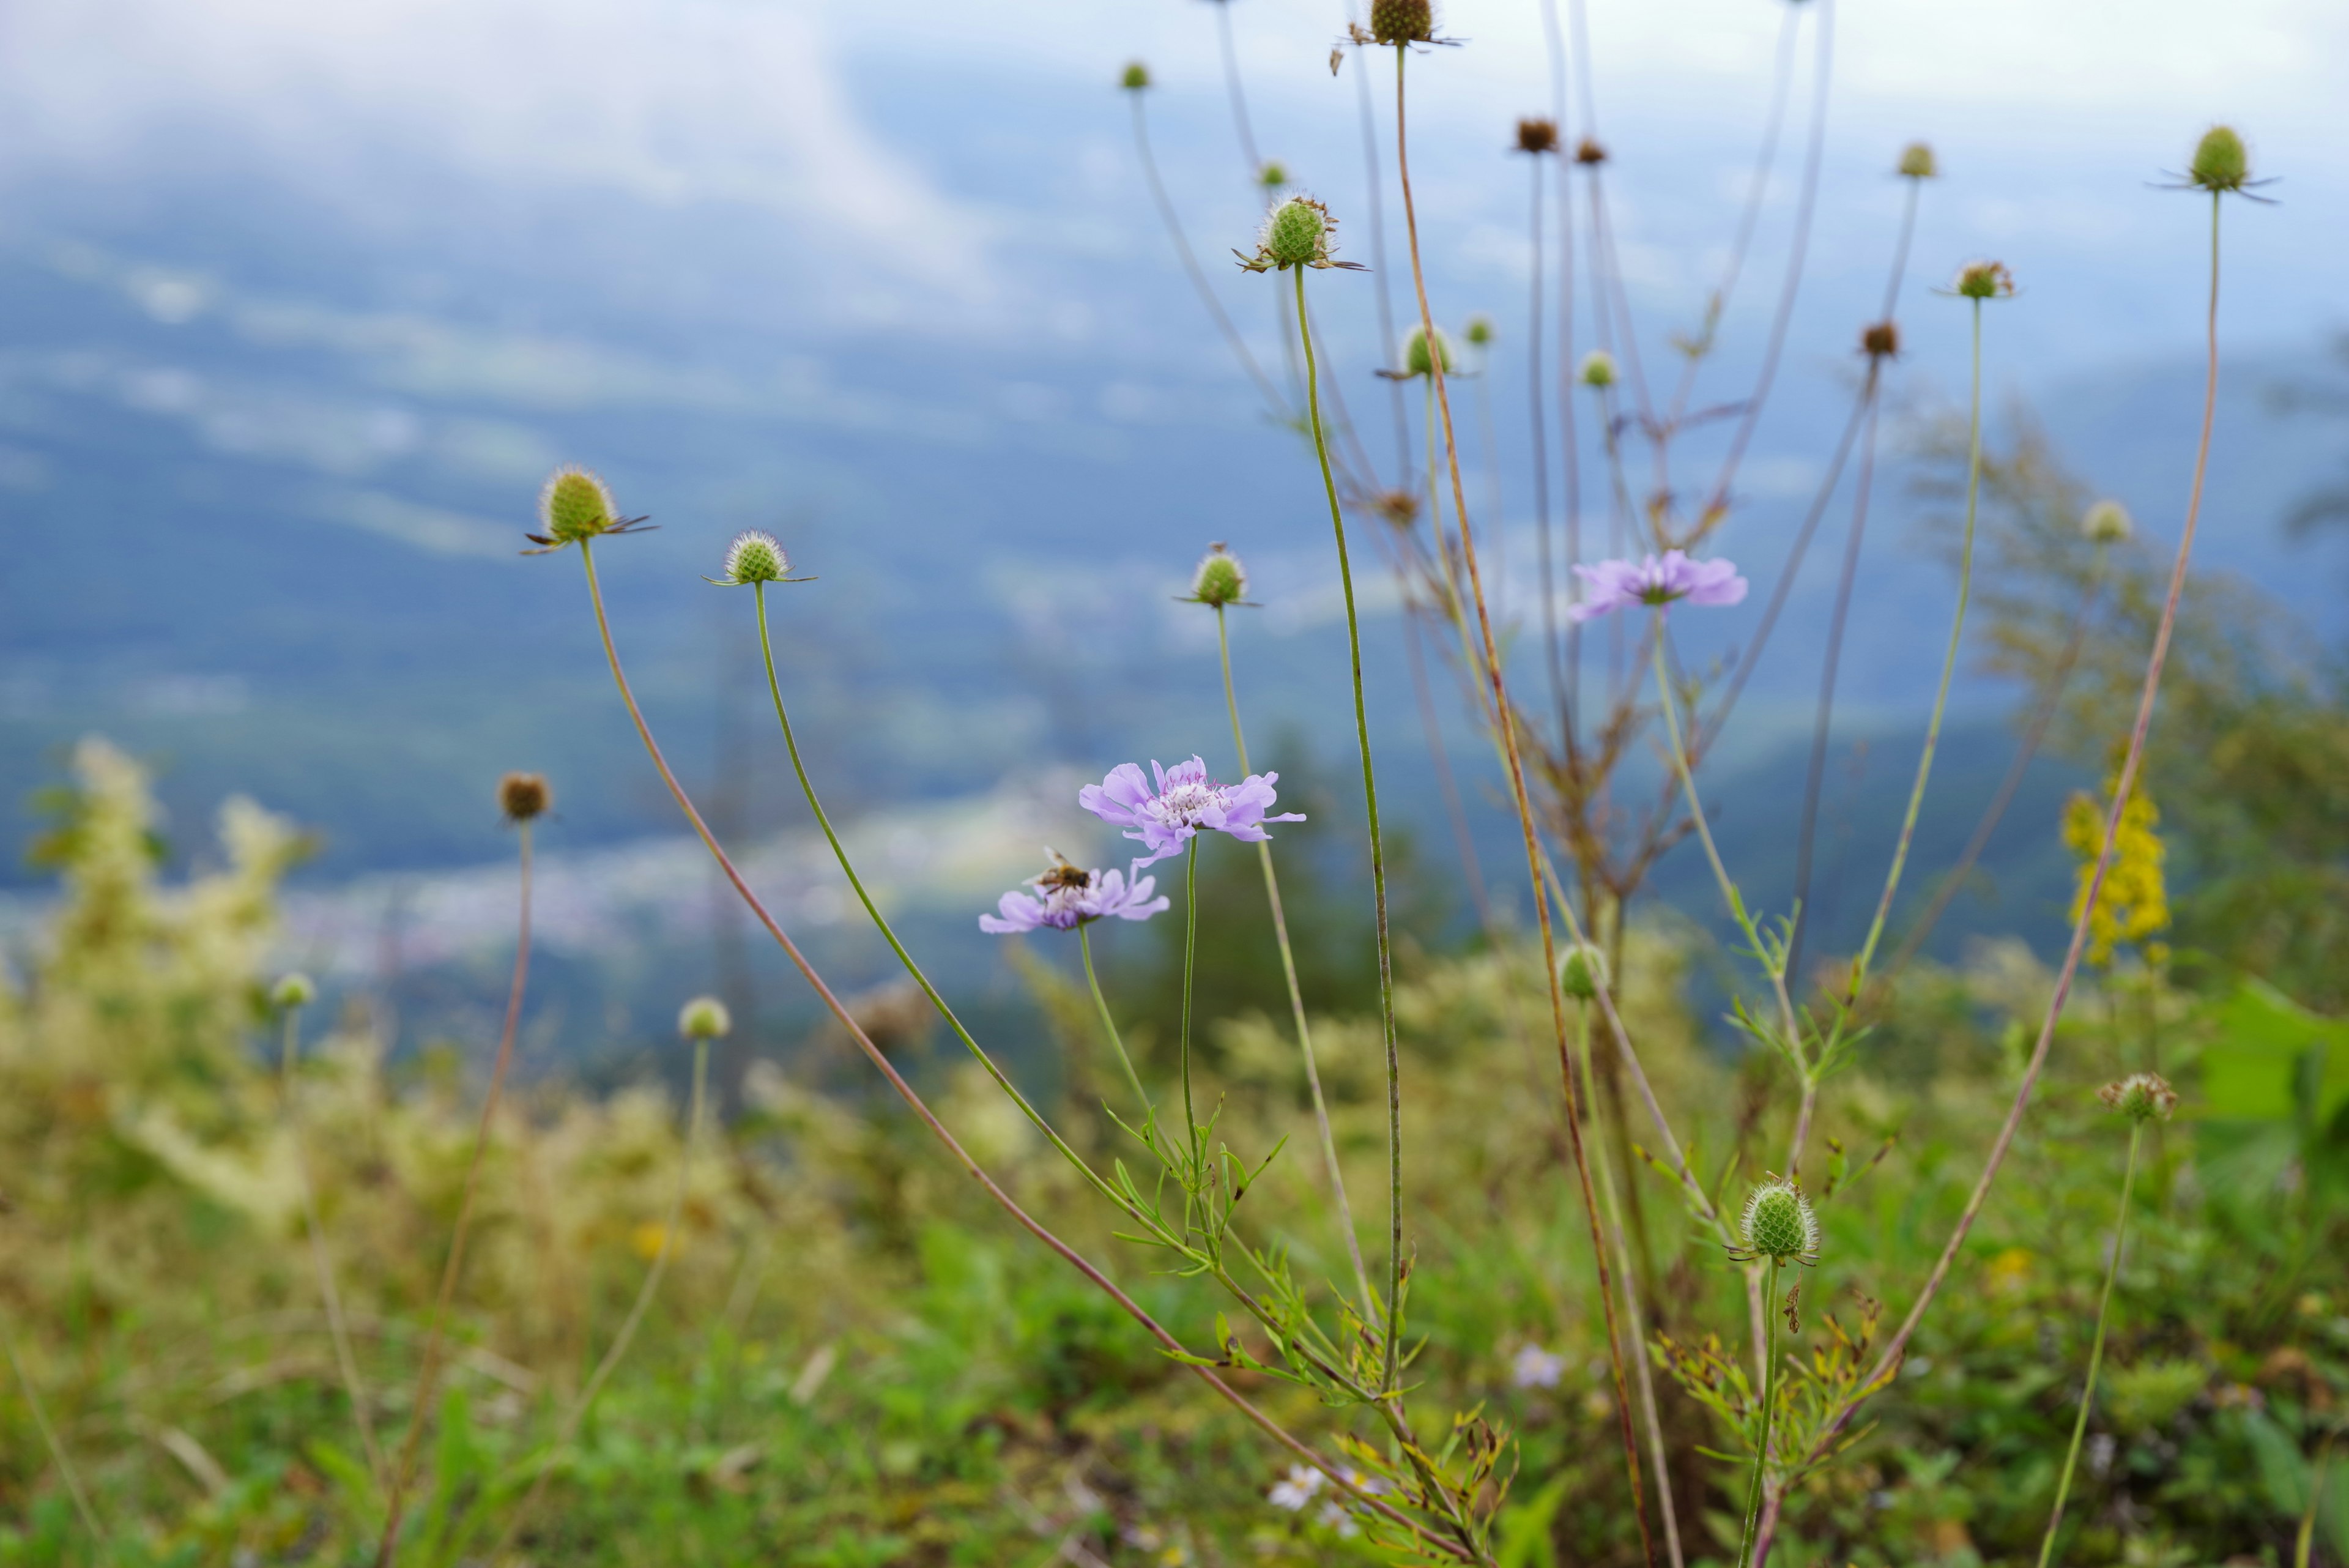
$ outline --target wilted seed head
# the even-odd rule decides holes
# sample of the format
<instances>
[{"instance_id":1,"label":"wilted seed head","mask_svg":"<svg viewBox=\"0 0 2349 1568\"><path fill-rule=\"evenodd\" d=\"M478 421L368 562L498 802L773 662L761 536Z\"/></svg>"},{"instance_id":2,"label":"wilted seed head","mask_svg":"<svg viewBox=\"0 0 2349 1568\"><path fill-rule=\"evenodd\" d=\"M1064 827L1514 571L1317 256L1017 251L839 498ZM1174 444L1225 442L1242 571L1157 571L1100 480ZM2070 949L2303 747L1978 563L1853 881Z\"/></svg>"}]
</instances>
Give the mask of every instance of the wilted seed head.
<instances>
[{"instance_id":1,"label":"wilted seed head","mask_svg":"<svg viewBox=\"0 0 2349 1568\"><path fill-rule=\"evenodd\" d=\"M1873 358L1895 358L1899 351L1900 339L1897 323L1889 319L1868 325L1863 329L1861 343L1864 352Z\"/></svg>"},{"instance_id":2,"label":"wilted seed head","mask_svg":"<svg viewBox=\"0 0 2349 1568\"><path fill-rule=\"evenodd\" d=\"M1558 130L1556 121L1547 118L1529 117L1517 119L1516 130L1516 151L1531 154L1549 153L1557 151L1558 144Z\"/></svg>"},{"instance_id":3,"label":"wilted seed head","mask_svg":"<svg viewBox=\"0 0 2349 1568\"><path fill-rule=\"evenodd\" d=\"M573 465L557 470L545 484L540 501L541 520L545 535L557 543L573 543L595 537L614 526L616 510L610 493L602 481L593 473Z\"/></svg>"},{"instance_id":4,"label":"wilted seed head","mask_svg":"<svg viewBox=\"0 0 2349 1568\"><path fill-rule=\"evenodd\" d=\"M1598 947L1586 941L1570 944L1559 957L1558 969L1561 989L1568 997L1583 1002L1596 1000L1599 988L1607 982L1609 974L1605 955Z\"/></svg>"},{"instance_id":5,"label":"wilted seed head","mask_svg":"<svg viewBox=\"0 0 2349 1568\"><path fill-rule=\"evenodd\" d=\"M1415 521L1418 514L1420 499L1414 492L1407 488L1385 490L1380 493L1371 503L1372 508L1392 526L1398 529L1408 529Z\"/></svg>"},{"instance_id":6,"label":"wilted seed head","mask_svg":"<svg viewBox=\"0 0 2349 1568\"><path fill-rule=\"evenodd\" d=\"M1963 297L1982 300L2013 296L2015 286L2009 269L2002 263L1985 261L1969 264L1962 267L1954 285L1954 292Z\"/></svg>"},{"instance_id":7,"label":"wilted seed head","mask_svg":"<svg viewBox=\"0 0 2349 1568\"><path fill-rule=\"evenodd\" d=\"M2097 1096L2107 1106L2139 1125L2150 1120L2168 1120L2179 1099L2175 1090L2157 1073L2140 1072L2102 1087Z\"/></svg>"},{"instance_id":8,"label":"wilted seed head","mask_svg":"<svg viewBox=\"0 0 2349 1568\"><path fill-rule=\"evenodd\" d=\"M316 985L306 974L297 971L285 974L275 982L269 994L273 1005L281 1009L293 1009L306 1006L316 999Z\"/></svg>"},{"instance_id":9,"label":"wilted seed head","mask_svg":"<svg viewBox=\"0 0 2349 1568\"><path fill-rule=\"evenodd\" d=\"M730 1012L724 1003L715 997L702 996L693 999L685 1004L679 1014L678 1026L680 1033L688 1039L701 1040L722 1038L730 1032L731 1023Z\"/></svg>"},{"instance_id":10,"label":"wilted seed head","mask_svg":"<svg viewBox=\"0 0 2349 1568\"><path fill-rule=\"evenodd\" d=\"M1495 338L1495 327L1490 317L1480 313L1470 317L1464 327L1464 337L1467 343L1481 349L1489 348Z\"/></svg>"},{"instance_id":11,"label":"wilted seed head","mask_svg":"<svg viewBox=\"0 0 2349 1568\"><path fill-rule=\"evenodd\" d=\"M1257 178L1258 185L1268 192L1277 192L1289 184L1289 179L1284 163L1275 159L1265 162L1258 171Z\"/></svg>"},{"instance_id":12,"label":"wilted seed head","mask_svg":"<svg viewBox=\"0 0 2349 1568\"><path fill-rule=\"evenodd\" d=\"M1820 1239L1819 1226L1811 1204L1794 1182L1774 1178L1756 1187L1750 1195L1741 1219L1741 1236L1744 1251L1755 1257L1808 1262L1816 1261Z\"/></svg>"},{"instance_id":13,"label":"wilted seed head","mask_svg":"<svg viewBox=\"0 0 2349 1568\"><path fill-rule=\"evenodd\" d=\"M1594 138L1586 137L1578 143L1573 158L1578 164L1592 166L1602 164L1608 161L1609 155L1604 146Z\"/></svg>"},{"instance_id":14,"label":"wilted seed head","mask_svg":"<svg viewBox=\"0 0 2349 1568\"><path fill-rule=\"evenodd\" d=\"M1617 378L1616 365L1611 356L1602 350L1594 350L1584 358L1578 372L1578 378L1583 384L1590 388L1602 389L1613 385Z\"/></svg>"},{"instance_id":15,"label":"wilted seed head","mask_svg":"<svg viewBox=\"0 0 2349 1568\"><path fill-rule=\"evenodd\" d=\"M789 572L788 556L771 534L750 529L737 535L727 549L719 582L736 586L783 580Z\"/></svg>"},{"instance_id":16,"label":"wilted seed head","mask_svg":"<svg viewBox=\"0 0 2349 1568\"><path fill-rule=\"evenodd\" d=\"M1122 88L1131 91L1142 91L1151 87L1152 79L1146 66L1138 60L1127 65L1123 71L1120 83Z\"/></svg>"},{"instance_id":17,"label":"wilted seed head","mask_svg":"<svg viewBox=\"0 0 2349 1568\"><path fill-rule=\"evenodd\" d=\"M498 798L502 813L507 820L516 823L527 822L543 814L551 805L551 789L543 774L511 771L502 776L498 786Z\"/></svg>"},{"instance_id":18,"label":"wilted seed head","mask_svg":"<svg viewBox=\"0 0 2349 1568\"><path fill-rule=\"evenodd\" d=\"M1223 542L1216 542L1199 563L1195 574L1193 598L1197 602L1218 608L1243 601L1247 587L1246 574L1239 558L1229 553Z\"/></svg>"},{"instance_id":19,"label":"wilted seed head","mask_svg":"<svg viewBox=\"0 0 2349 1568\"><path fill-rule=\"evenodd\" d=\"M1897 165L1897 172L1902 177L1918 180L1935 178L1938 173L1937 159L1930 146L1922 140L1910 143L1902 151Z\"/></svg>"},{"instance_id":20,"label":"wilted seed head","mask_svg":"<svg viewBox=\"0 0 2349 1568\"><path fill-rule=\"evenodd\" d=\"M1406 336L1402 352L1405 379L1433 375L1426 334L1423 327L1413 327ZM1444 374L1453 374L1455 364L1455 355L1449 337L1438 328L1435 334L1436 351Z\"/></svg>"},{"instance_id":21,"label":"wilted seed head","mask_svg":"<svg viewBox=\"0 0 2349 1568\"><path fill-rule=\"evenodd\" d=\"M1372 0L1369 25L1373 41L1381 45L1398 45L1433 41L1434 23L1433 8L1431 0Z\"/></svg>"},{"instance_id":22,"label":"wilted seed head","mask_svg":"<svg viewBox=\"0 0 2349 1568\"><path fill-rule=\"evenodd\" d=\"M2198 144L2189 171L2190 182L2214 193L2241 190L2249 182L2248 152L2241 137L2232 128L2221 125L2208 130Z\"/></svg>"},{"instance_id":23,"label":"wilted seed head","mask_svg":"<svg viewBox=\"0 0 2349 1568\"><path fill-rule=\"evenodd\" d=\"M2118 500L2101 499L2090 505L2084 514L2081 524L2083 535L2092 542L2102 545L2125 542L2132 536L2134 522L2127 509Z\"/></svg>"}]
</instances>

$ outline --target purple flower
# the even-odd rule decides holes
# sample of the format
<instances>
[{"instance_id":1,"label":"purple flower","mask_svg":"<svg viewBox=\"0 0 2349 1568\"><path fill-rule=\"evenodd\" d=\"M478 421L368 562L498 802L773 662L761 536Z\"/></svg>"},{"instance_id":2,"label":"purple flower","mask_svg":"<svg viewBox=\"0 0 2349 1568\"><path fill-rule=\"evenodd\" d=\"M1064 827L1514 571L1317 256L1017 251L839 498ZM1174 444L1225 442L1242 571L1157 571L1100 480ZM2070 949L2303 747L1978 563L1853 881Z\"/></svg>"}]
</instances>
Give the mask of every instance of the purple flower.
<instances>
[{"instance_id":1,"label":"purple flower","mask_svg":"<svg viewBox=\"0 0 2349 1568\"><path fill-rule=\"evenodd\" d=\"M1682 598L1700 606L1732 606L1744 600L1749 586L1728 560L1693 561L1677 548L1658 558L1651 555L1640 561L1608 560L1588 567L1578 564L1573 569L1586 586L1586 597L1568 611L1573 620L1583 623L1610 611L1643 604L1660 607Z\"/></svg>"},{"instance_id":2,"label":"purple flower","mask_svg":"<svg viewBox=\"0 0 2349 1568\"><path fill-rule=\"evenodd\" d=\"M1245 842L1268 839L1263 823L1306 820L1302 814L1265 815L1277 799L1273 786L1278 774L1252 774L1237 785L1218 784L1208 778L1203 760L1196 755L1169 770L1152 762L1157 782L1154 790L1145 780L1138 764L1123 763L1112 770L1099 785L1087 785L1080 792L1080 806L1110 823L1133 829L1123 836L1142 842L1151 853L1133 863L1136 869L1174 855L1202 828L1220 831Z\"/></svg>"},{"instance_id":3,"label":"purple flower","mask_svg":"<svg viewBox=\"0 0 2349 1568\"><path fill-rule=\"evenodd\" d=\"M1054 866L1028 883L1038 892L1007 891L999 901L999 916L982 915L978 919L981 929L990 934L1020 934L1044 928L1067 930L1108 917L1139 921L1171 907L1167 897L1154 897L1154 878L1080 868L1054 855Z\"/></svg>"}]
</instances>

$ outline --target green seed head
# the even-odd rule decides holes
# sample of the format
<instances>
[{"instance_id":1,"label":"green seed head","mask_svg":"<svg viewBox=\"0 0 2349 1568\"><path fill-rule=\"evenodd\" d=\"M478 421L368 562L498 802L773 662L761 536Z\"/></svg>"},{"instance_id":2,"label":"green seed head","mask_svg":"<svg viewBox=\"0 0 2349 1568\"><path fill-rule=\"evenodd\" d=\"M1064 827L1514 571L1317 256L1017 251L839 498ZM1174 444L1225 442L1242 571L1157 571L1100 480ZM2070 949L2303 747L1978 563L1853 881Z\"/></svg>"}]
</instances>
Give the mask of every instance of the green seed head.
<instances>
[{"instance_id":1,"label":"green seed head","mask_svg":"<svg viewBox=\"0 0 2349 1568\"><path fill-rule=\"evenodd\" d=\"M1471 316L1464 329L1464 337L1466 342L1480 349L1490 348L1495 337L1495 327L1490 317L1482 314Z\"/></svg>"},{"instance_id":2,"label":"green seed head","mask_svg":"<svg viewBox=\"0 0 2349 1568\"><path fill-rule=\"evenodd\" d=\"M1969 264L1961 269L1953 291L1962 297L1983 300L2012 296L2014 292L2013 281L2008 267L1998 262L1986 261Z\"/></svg>"},{"instance_id":3,"label":"green seed head","mask_svg":"<svg viewBox=\"0 0 2349 1568\"><path fill-rule=\"evenodd\" d=\"M1920 140L1909 144L1900 154L1896 171L1902 177L1917 180L1931 179L1938 175L1937 161L1931 146Z\"/></svg>"},{"instance_id":4,"label":"green seed head","mask_svg":"<svg viewBox=\"0 0 2349 1568\"><path fill-rule=\"evenodd\" d=\"M509 822L520 823L531 820L543 814L551 805L551 790L543 774L512 771L502 776L497 788L501 812Z\"/></svg>"},{"instance_id":5,"label":"green seed head","mask_svg":"<svg viewBox=\"0 0 2349 1568\"><path fill-rule=\"evenodd\" d=\"M1423 327L1413 327L1406 337L1402 356L1406 379L1431 376L1433 372L1425 333ZM1440 357L1442 371L1447 375L1454 373L1455 361L1454 349L1448 337L1438 328L1435 335L1436 352Z\"/></svg>"},{"instance_id":6,"label":"green seed head","mask_svg":"<svg viewBox=\"0 0 2349 1568\"><path fill-rule=\"evenodd\" d=\"M297 971L288 973L279 979L269 992L272 1005L281 1009L293 1009L306 1006L314 1001L316 993L315 984L306 974Z\"/></svg>"},{"instance_id":7,"label":"green seed head","mask_svg":"<svg viewBox=\"0 0 2349 1568\"><path fill-rule=\"evenodd\" d=\"M2214 193L2241 190L2249 182L2250 175L2247 149L2238 131L2222 124L2207 130L2198 145L2189 170L2191 183Z\"/></svg>"},{"instance_id":8,"label":"green seed head","mask_svg":"<svg viewBox=\"0 0 2349 1568\"><path fill-rule=\"evenodd\" d=\"M2158 1074L2144 1071L2100 1088L2098 1097L2110 1108L2139 1125L2151 1120L2168 1120L2179 1099L2173 1088Z\"/></svg>"},{"instance_id":9,"label":"green seed head","mask_svg":"<svg viewBox=\"0 0 2349 1568\"><path fill-rule=\"evenodd\" d=\"M1290 182L1285 165L1278 160L1272 160L1265 162L1258 171L1257 179L1258 184L1268 192L1276 192L1284 188Z\"/></svg>"},{"instance_id":10,"label":"green seed head","mask_svg":"<svg viewBox=\"0 0 2349 1568\"><path fill-rule=\"evenodd\" d=\"M1593 389L1603 389L1612 386L1617 379L1616 365L1610 355L1602 350L1594 350L1583 358L1578 374L1579 379L1583 384Z\"/></svg>"},{"instance_id":11,"label":"green seed head","mask_svg":"<svg viewBox=\"0 0 2349 1568\"><path fill-rule=\"evenodd\" d=\"M722 584L741 585L779 581L786 576L789 567L788 556L772 535L752 529L740 534L731 542L724 557Z\"/></svg>"},{"instance_id":12,"label":"green seed head","mask_svg":"<svg viewBox=\"0 0 2349 1568\"><path fill-rule=\"evenodd\" d=\"M2082 532L2090 541L2101 545L2125 542L2132 536L2133 521L2127 508L2117 500L2103 498L2087 508L2082 518Z\"/></svg>"},{"instance_id":13,"label":"green seed head","mask_svg":"<svg viewBox=\"0 0 2349 1568\"><path fill-rule=\"evenodd\" d=\"M1605 954L1589 942L1577 942L1568 946L1559 957L1558 969L1561 989L1568 998L1583 1002L1595 1000L1600 987L1607 983L1609 973Z\"/></svg>"},{"instance_id":14,"label":"green seed head","mask_svg":"<svg viewBox=\"0 0 2349 1568\"><path fill-rule=\"evenodd\" d=\"M1218 608L1244 601L1247 578L1239 558L1229 553L1223 542L1216 542L1200 562L1195 574L1193 598L1197 602Z\"/></svg>"},{"instance_id":15,"label":"green seed head","mask_svg":"<svg viewBox=\"0 0 2349 1568\"><path fill-rule=\"evenodd\" d=\"M583 469L568 466L555 472L543 487L539 506L544 535L561 545L592 539L614 526L616 509L610 493L599 477Z\"/></svg>"},{"instance_id":16,"label":"green seed head","mask_svg":"<svg viewBox=\"0 0 2349 1568\"><path fill-rule=\"evenodd\" d=\"M1280 270L1311 265L1327 259L1329 220L1327 211L1319 202L1299 195L1283 202L1268 216L1260 241L1260 253Z\"/></svg>"},{"instance_id":17,"label":"green seed head","mask_svg":"<svg viewBox=\"0 0 2349 1568\"><path fill-rule=\"evenodd\" d=\"M1816 1259L1820 1239L1819 1227L1811 1205L1793 1181L1773 1179L1754 1189L1742 1215L1741 1232L1745 1250L1757 1257L1808 1262Z\"/></svg>"},{"instance_id":18,"label":"green seed head","mask_svg":"<svg viewBox=\"0 0 2349 1568\"><path fill-rule=\"evenodd\" d=\"M1373 0L1371 10L1371 30L1374 42L1382 45L1401 45L1433 41L1434 22L1432 0Z\"/></svg>"},{"instance_id":19,"label":"green seed head","mask_svg":"<svg viewBox=\"0 0 2349 1568\"><path fill-rule=\"evenodd\" d=\"M1152 84L1151 76L1145 65L1136 60L1125 67L1121 77L1121 87L1126 90L1138 92L1148 88Z\"/></svg>"},{"instance_id":20,"label":"green seed head","mask_svg":"<svg viewBox=\"0 0 2349 1568\"><path fill-rule=\"evenodd\" d=\"M722 1002L714 997L701 996L689 1001L681 1011L678 1022L679 1033L688 1039L703 1040L725 1037L730 1031L731 1023L730 1012Z\"/></svg>"}]
</instances>

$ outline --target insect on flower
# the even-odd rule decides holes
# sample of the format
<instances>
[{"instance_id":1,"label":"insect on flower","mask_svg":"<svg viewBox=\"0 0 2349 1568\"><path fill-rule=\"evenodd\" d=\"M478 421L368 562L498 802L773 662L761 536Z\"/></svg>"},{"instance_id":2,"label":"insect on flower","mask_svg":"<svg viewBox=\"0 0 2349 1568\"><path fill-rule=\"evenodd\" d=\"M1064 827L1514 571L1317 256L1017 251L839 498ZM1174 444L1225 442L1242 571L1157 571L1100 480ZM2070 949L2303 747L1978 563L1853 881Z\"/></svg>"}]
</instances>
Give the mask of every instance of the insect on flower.
<instances>
[{"instance_id":1,"label":"insect on flower","mask_svg":"<svg viewBox=\"0 0 2349 1568\"><path fill-rule=\"evenodd\" d=\"M980 915L979 928L989 934L1022 934L1040 929L1071 929L1106 917L1139 921L1170 908L1170 898L1154 895L1154 878L1079 867L1048 848L1053 864L1027 884L1038 892L1006 891L999 899L997 915Z\"/></svg>"}]
</instances>

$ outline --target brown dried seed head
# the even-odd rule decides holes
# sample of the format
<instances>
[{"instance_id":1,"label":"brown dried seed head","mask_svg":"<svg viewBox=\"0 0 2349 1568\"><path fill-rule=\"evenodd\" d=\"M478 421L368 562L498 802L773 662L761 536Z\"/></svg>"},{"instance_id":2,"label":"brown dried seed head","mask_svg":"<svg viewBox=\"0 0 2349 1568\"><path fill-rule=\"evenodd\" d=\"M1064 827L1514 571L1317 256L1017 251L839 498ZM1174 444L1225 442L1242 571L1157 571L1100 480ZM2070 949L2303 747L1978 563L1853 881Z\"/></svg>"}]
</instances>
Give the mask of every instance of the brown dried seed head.
<instances>
[{"instance_id":1,"label":"brown dried seed head","mask_svg":"<svg viewBox=\"0 0 2349 1568\"><path fill-rule=\"evenodd\" d=\"M1546 118L1521 118L1516 122L1516 151L1535 154L1554 152L1559 144L1557 122Z\"/></svg>"},{"instance_id":2,"label":"brown dried seed head","mask_svg":"<svg viewBox=\"0 0 2349 1568\"><path fill-rule=\"evenodd\" d=\"M1863 330L1861 341L1863 349L1871 358L1883 358L1898 356L1900 346L1899 333L1896 323L1889 319L1868 325Z\"/></svg>"},{"instance_id":3,"label":"brown dried seed head","mask_svg":"<svg viewBox=\"0 0 2349 1568\"><path fill-rule=\"evenodd\" d=\"M1578 164L1593 166L1603 164L1609 158L1607 150L1595 138L1583 138L1577 146L1573 156Z\"/></svg>"},{"instance_id":4,"label":"brown dried seed head","mask_svg":"<svg viewBox=\"0 0 2349 1568\"><path fill-rule=\"evenodd\" d=\"M512 771L504 775L499 784L498 796L502 811L509 821L519 823L531 820L543 814L551 805L551 789L543 774Z\"/></svg>"}]
</instances>

